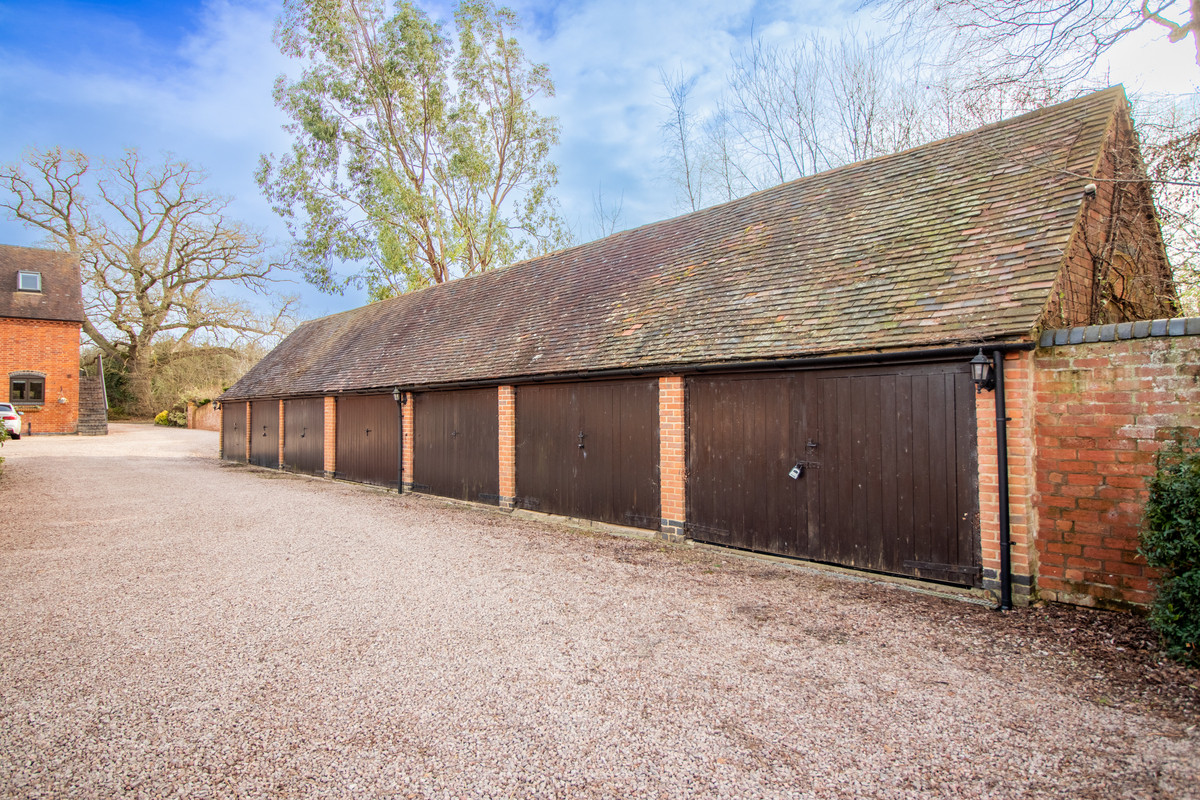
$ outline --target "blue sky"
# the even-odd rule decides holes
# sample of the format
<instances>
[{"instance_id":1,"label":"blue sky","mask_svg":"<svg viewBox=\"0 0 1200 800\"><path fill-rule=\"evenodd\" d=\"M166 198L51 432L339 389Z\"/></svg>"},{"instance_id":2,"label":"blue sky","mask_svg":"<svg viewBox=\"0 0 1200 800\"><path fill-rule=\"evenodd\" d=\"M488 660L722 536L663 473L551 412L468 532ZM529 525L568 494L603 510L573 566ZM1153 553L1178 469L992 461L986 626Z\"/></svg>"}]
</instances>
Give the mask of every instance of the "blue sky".
<instances>
[{"instance_id":1,"label":"blue sky","mask_svg":"<svg viewBox=\"0 0 1200 800\"><path fill-rule=\"evenodd\" d=\"M148 156L168 152L208 168L211 188L234 198L232 214L283 240L285 231L260 195L252 177L260 153L286 151L289 142L270 96L275 76L296 68L272 45L271 30L279 5L273 0L220 0L101 2L0 0L0 163L14 162L29 147L63 146L96 156L118 156L124 147L137 146ZM659 71L679 69L700 75L696 96L700 103L719 88L731 53L754 32L782 41L815 30L836 30L855 14L856 2L715 0L569 0L554 4L520 0L512 4L526 25L521 40L532 59L548 63L558 94L544 109L560 118L563 136L554 157L561 171L558 192L564 216L585 240L593 235L592 197L601 185L607 202L623 202L622 228L672 216L680 210L661 163L663 112ZM1195 85L1199 73L1185 46L1169 47L1144 40L1127 45L1115 56L1111 76L1134 90L1151 85L1179 92ZM362 294L328 297L299 282L289 290L302 294L304 316L317 316L361 305ZM37 245L39 236L6 219L0 219L0 243ZM435 15L448 16L449 3L422 4Z\"/></svg>"}]
</instances>

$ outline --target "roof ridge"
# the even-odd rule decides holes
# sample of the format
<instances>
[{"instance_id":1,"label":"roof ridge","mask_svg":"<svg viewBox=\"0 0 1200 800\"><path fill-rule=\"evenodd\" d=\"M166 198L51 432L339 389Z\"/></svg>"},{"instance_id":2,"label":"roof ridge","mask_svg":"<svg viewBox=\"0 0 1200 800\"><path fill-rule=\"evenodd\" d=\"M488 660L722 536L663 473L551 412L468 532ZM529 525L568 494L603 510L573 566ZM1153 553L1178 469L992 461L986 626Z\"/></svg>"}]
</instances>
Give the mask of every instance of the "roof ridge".
<instances>
[{"instance_id":1,"label":"roof ridge","mask_svg":"<svg viewBox=\"0 0 1200 800\"><path fill-rule=\"evenodd\" d=\"M1061 266L1061 254L1077 222L1081 195L1072 174L1091 168L1123 88L1114 87L935 142L809 176L709 208L642 226L484 273L309 321L238 382L229 397L336 393L390 385L415 386L681 364L720 363L757 358L807 357L824 353L926 346L945 341L987 341L1031 332ZM1045 170L1045 158L1059 169Z\"/></svg>"},{"instance_id":2,"label":"roof ridge","mask_svg":"<svg viewBox=\"0 0 1200 800\"><path fill-rule=\"evenodd\" d=\"M1032 118L1062 111L1071 106L1098 101L1106 94L1119 94L1123 99L1125 95L1123 84L1115 84L1106 88L1090 92L1071 99L939 139L914 146L901 151L876 156L825 170L761 189L717 204L637 226L596 239L523 259L491 270L432 285L391 297L372 301L365 305L317 318L322 319L360 311L409 297L417 297L430 292L443 291L450 285L464 285L503 274L512 268L550 258L561 258L571 252L598 248L604 243L641 233L698 215L717 213L721 210L752 202L766 194L784 192L800 183L829 179L836 175L895 159L910 158L919 151L928 150L968 138L974 138L1000 128L1017 125Z\"/></svg>"}]
</instances>

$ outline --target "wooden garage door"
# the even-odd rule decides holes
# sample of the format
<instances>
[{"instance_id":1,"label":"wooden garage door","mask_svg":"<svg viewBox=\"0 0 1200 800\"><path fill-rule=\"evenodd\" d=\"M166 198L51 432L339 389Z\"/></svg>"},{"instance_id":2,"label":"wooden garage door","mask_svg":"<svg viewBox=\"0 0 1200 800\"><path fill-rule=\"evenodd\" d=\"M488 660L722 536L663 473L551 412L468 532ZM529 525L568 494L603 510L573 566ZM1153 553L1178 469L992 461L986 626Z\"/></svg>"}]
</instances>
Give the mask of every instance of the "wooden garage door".
<instances>
[{"instance_id":1,"label":"wooden garage door","mask_svg":"<svg viewBox=\"0 0 1200 800\"><path fill-rule=\"evenodd\" d=\"M974 401L968 366L958 363L805 372L779 376L724 376L689 379L689 452L688 517L693 538L859 568L966 585L980 584Z\"/></svg>"},{"instance_id":2,"label":"wooden garage door","mask_svg":"<svg viewBox=\"0 0 1200 800\"><path fill-rule=\"evenodd\" d=\"M689 530L692 538L764 552L801 557L814 557L808 537L818 518L809 511L816 508L822 474L806 444L808 410L806 374L798 373L787 375L718 376L689 379L687 389L689 434L687 491ZM802 468L795 479L789 475L798 465Z\"/></svg>"},{"instance_id":3,"label":"wooden garage door","mask_svg":"<svg viewBox=\"0 0 1200 800\"><path fill-rule=\"evenodd\" d=\"M658 407L657 379L638 380L528 386L518 387L516 395L516 472L518 505L540 511L657 530L660 521Z\"/></svg>"},{"instance_id":4,"label":"wooden garage door","mask_svg":"<svg viewBox=\"0 0 1200 800\"><path fill-rule=\"evenodd\" d=\"M305 398L284 401L284 469L313 474L322 474L324 467L324 398Z\"/></svg>"},{"instance_id":5,"label":"wooden garage door","mask_svg":"<svg viewBox=\"0 0 1200 800\"><path fill-rule=\"evenodd\" d=\"M336 407L336 478L396 488L399 462L399 425L397 404L391 395L379 395L338 397Z\"/></svg>"},{"instance_id":6,"label":"wooden garage door","mask_svg":"<svg viewBox=\"0 0 1200 800\"><path fill-rule=\"evenodd\" d=\"M414 398L414 441L413 486L415 490L458 499L495 503L499 501L498 397L495 387L475 390L419 393Z\"/></svg>"},{"instance_id":7,"label":"wooden garage door","mask_svg":"<svg viewBox=\"0 0 1200 800\"><path fill-rule=\"evenodd\" d=\"M222 448L223 458L227 460L240 461L246 461L245 427L247 402L227 402L222 404Z\"/></svg>"},{"instance_id":8,"label":"wooden garage door","mask_svg":"<svg viewBox=\"0 0 1200 800\"><path fill-rule=\"evenodd\" d=\"M260 466L276 468L279 466L279 400L264 400L251 402L250 463Z\"/></svg>"}]
</instances>

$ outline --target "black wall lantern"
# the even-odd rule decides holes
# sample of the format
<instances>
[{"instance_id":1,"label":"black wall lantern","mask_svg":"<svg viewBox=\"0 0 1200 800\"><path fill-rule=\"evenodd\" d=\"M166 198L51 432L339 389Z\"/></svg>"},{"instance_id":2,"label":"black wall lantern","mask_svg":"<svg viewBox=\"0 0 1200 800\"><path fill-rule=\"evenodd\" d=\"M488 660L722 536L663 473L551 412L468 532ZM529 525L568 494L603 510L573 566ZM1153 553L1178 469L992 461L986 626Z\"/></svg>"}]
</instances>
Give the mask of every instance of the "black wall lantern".
<instances>
[{"instance_id":1,"label":"black wall lantern","mask_svg":"<svg viewBox=\"0 0 1200 800\"><path fill-rule=\"evenodd\" d=\"M985 390L990 391L995 388L995 377L991 359L984 355L980 347L976 356L969 362L971 367L972 379L978 394Z\"/></svg>"}]
</instances>

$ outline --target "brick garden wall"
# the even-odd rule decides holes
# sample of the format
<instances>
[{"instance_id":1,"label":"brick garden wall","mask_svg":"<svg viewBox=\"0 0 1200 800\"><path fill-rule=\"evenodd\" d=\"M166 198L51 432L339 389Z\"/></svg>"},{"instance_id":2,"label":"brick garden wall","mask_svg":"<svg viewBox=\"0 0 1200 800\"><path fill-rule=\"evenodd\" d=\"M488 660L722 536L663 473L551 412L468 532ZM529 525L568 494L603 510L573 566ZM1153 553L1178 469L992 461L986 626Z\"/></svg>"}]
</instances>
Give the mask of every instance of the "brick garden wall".
<instances>
[{"instance_id":1,"label":"brick garden wall","mask_svg":"<svg viewBox=\"0 0 1200 800\"><path fill-rule=\"evenodd\" d=\"M77 432L79 401L79 366L80 323L0 318L0 400L9 401L10 373L29 372L43 375L45 398L41 404L18 406L23 413L22 430L25 434L31 426L33 434L72 434Z\"/></svg>"},{"instance_id":2,"label":"brick garden wall","mask_svg":"<svg viewBox=\"0 0 1200 800\"><path fill-rule=\"evenodd\" d=\"M1147 491L1146 480L1154 471L1154 456L1167 440L1200 434L1200 318L1064 329L1046 333L1035 356L1035 415L1038 590L1042 598L1099 607L1122 608L1145 604L1152 598L1153 572L1137 554L1137 535Z\"/></svg>"},{"instance_id":3,"label":"brick garden wall","mask_svg":"<svg viewBox=\"0 0 1200 800\"><path fill-rule=\"evenodd\" d=\"M187 407L187 428L215 431L221 431L221 419L219 410L215 408L215 404L210 402L199 406L189 400Z\"/></svg>"}]
</instances>

